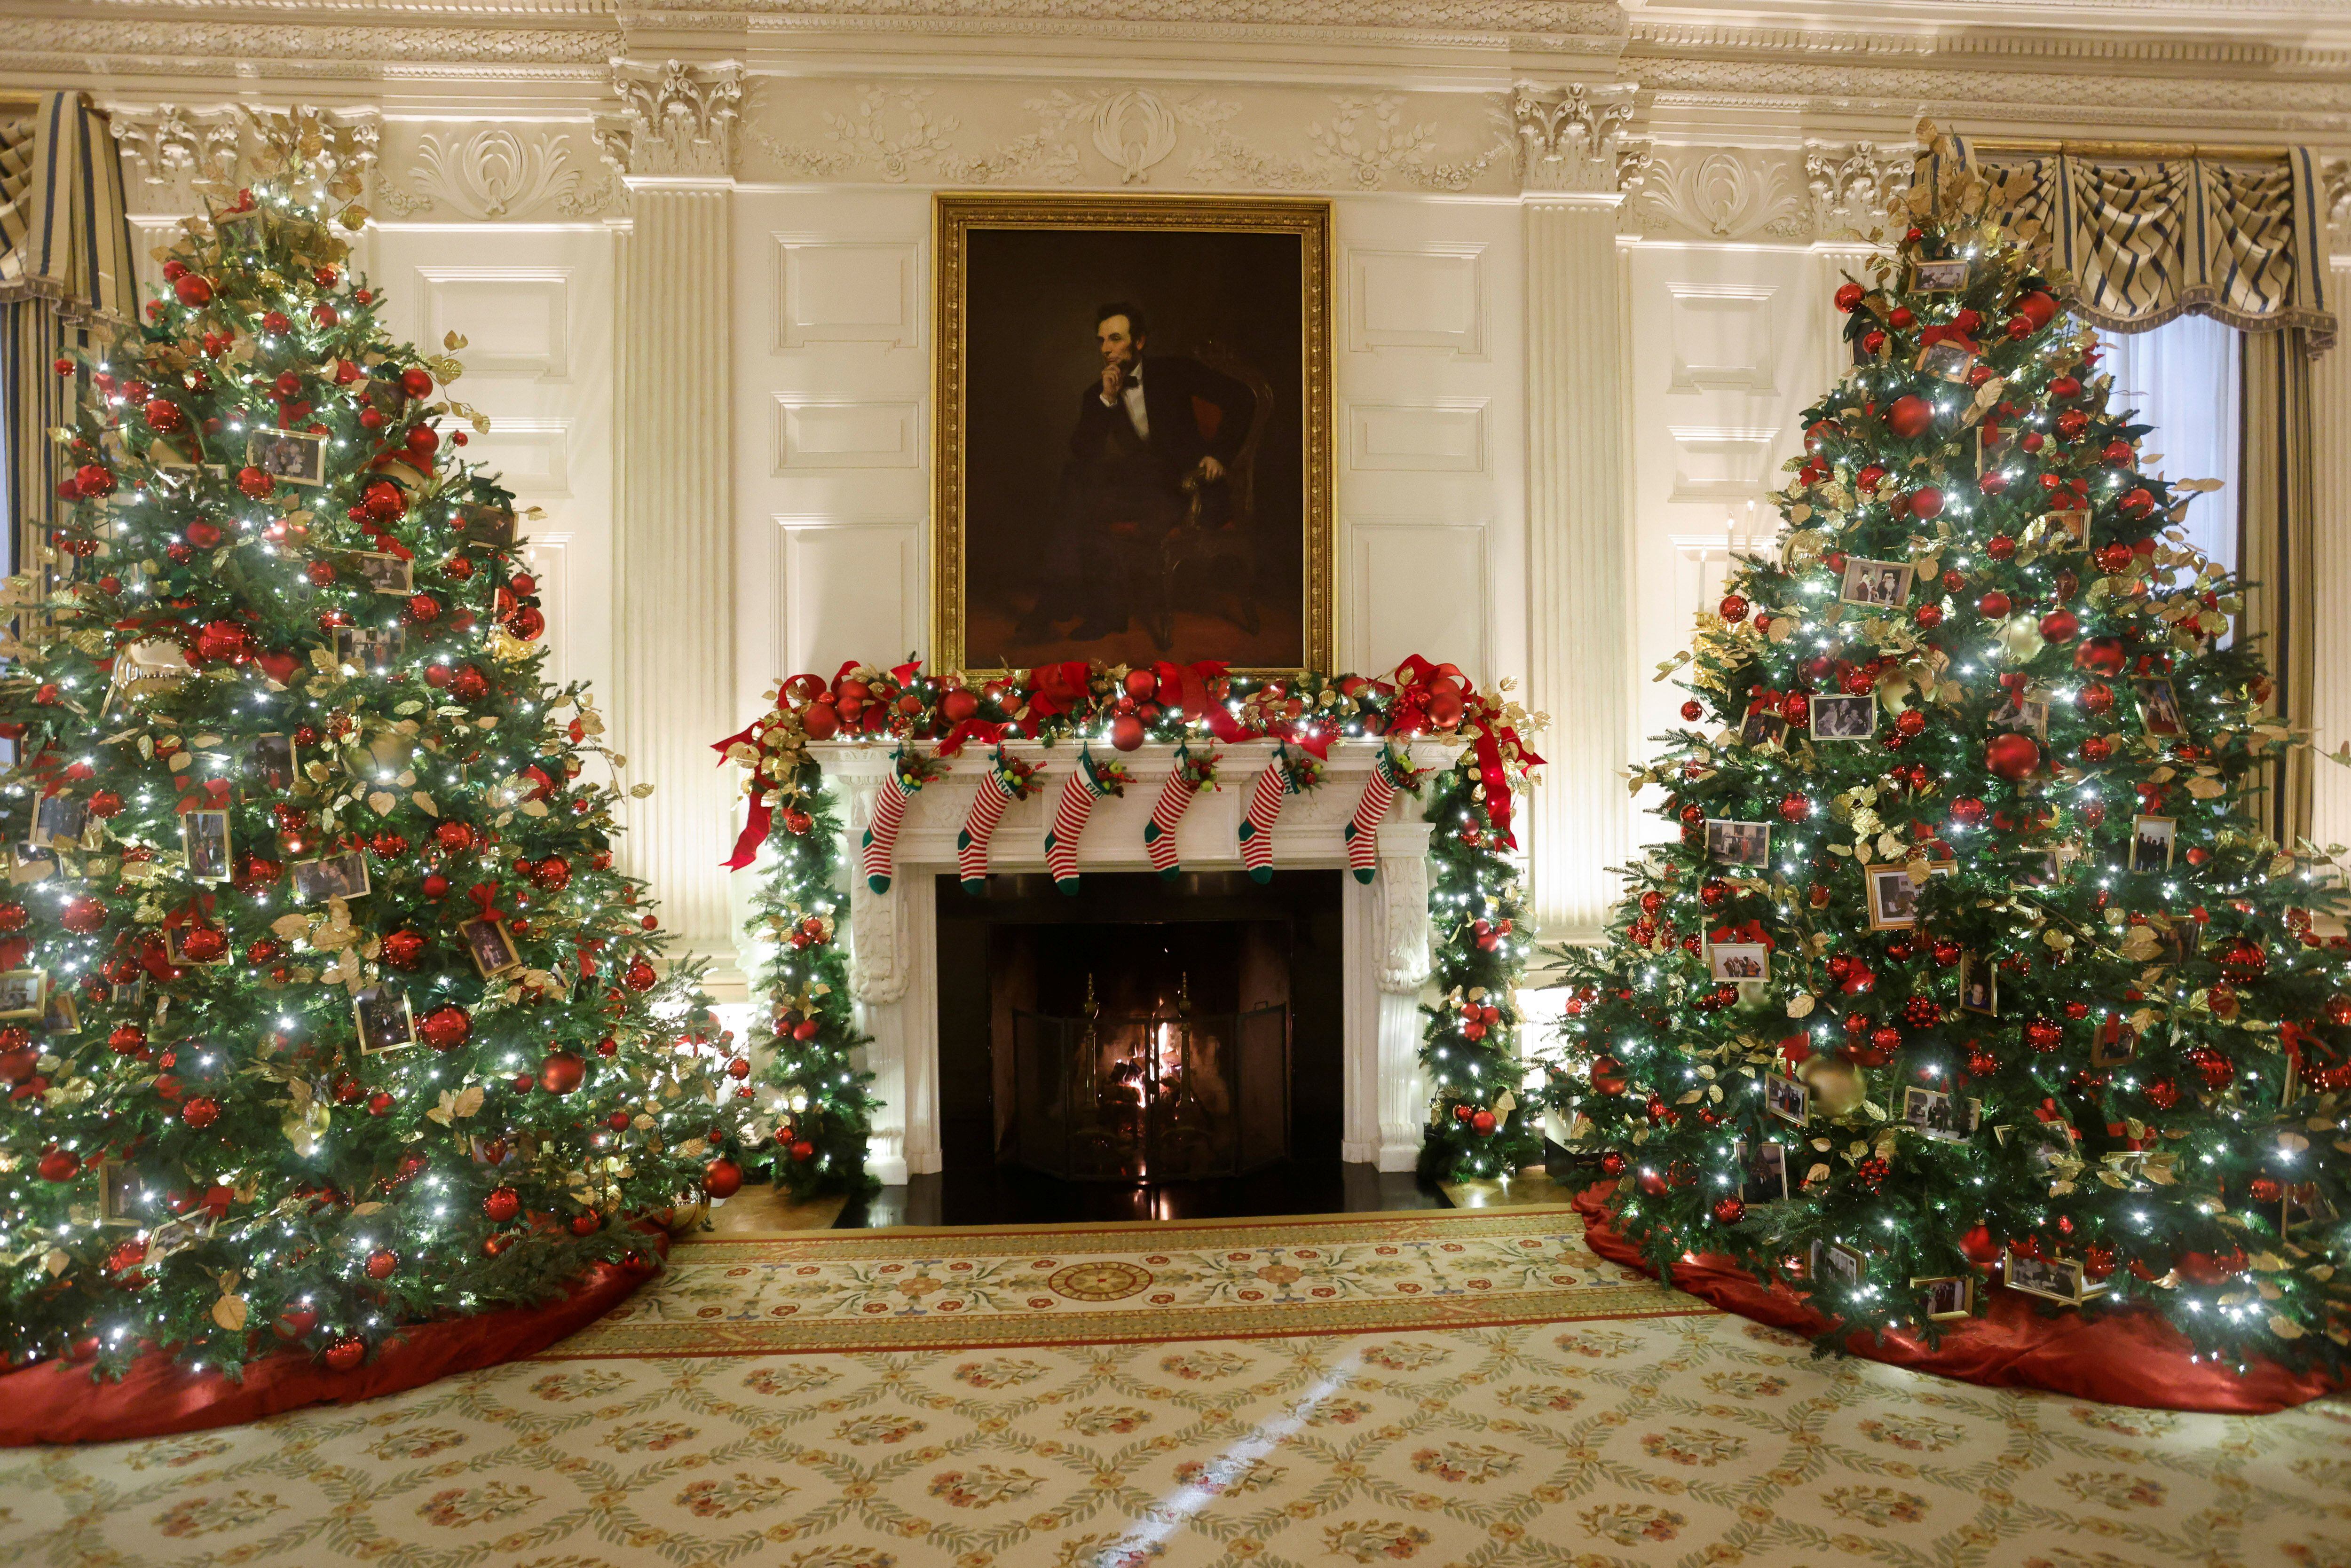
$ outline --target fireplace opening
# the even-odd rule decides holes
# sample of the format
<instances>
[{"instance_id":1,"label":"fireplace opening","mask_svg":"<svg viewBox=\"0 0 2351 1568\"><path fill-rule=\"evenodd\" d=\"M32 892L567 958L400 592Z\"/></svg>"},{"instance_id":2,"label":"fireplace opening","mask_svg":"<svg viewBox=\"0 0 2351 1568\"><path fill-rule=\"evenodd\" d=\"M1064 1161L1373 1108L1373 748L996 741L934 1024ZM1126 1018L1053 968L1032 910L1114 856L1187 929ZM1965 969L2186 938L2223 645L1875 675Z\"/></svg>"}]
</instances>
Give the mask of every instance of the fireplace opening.
<instances>
[{"instance_id":1,"label":"fireplace opening","mask_svg":"<svg viewBox=\"0 0 2351 1568\"><path fill-rule=\"evenodd\" d=\"M1323 1170L1336 1191L1342 1126L1343 957L1340 871L1281 872L1261 885L1239 873L1193 873L1167 882L1152 873L1088 873L1074 899L1040 875L996 875L979 898L941 876L937 894L940 1124L946 1194L1083 1186L1098 1195L1071 1212L1102 1213L1118 1188L1155 1195L1145 1210L1248 1212L1246 1191L1278 1189L1305 1170ZM1233 1188L1204 1209L1182 1194Z\"/></svg>"}]
</instances>

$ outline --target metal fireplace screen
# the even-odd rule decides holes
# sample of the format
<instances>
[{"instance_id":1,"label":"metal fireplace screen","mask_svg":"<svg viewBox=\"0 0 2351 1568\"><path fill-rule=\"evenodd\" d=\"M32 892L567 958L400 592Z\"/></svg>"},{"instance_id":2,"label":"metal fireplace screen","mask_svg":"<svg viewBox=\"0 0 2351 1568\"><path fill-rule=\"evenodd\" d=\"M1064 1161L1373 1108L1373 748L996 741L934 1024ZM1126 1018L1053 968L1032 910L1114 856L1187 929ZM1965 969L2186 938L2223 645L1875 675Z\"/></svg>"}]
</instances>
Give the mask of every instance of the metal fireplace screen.
<instances>
[{"instance_id":1,"label":"metal fireplace screen","mask_svg":"<svg viewBox=\"0 0 2351 1568\"><path fill-rule=\"evenodd\" d=\"M1016 1159L1024 1166L1067 1180L1157 1182L1242 1175L1283 1159L1290 1151L1289 1009L1270 1006L1238 1013L1163 1012L1145 1015L1055 1016L1023 1010L1014 1011Z\"/></svg>"}]
</instances>

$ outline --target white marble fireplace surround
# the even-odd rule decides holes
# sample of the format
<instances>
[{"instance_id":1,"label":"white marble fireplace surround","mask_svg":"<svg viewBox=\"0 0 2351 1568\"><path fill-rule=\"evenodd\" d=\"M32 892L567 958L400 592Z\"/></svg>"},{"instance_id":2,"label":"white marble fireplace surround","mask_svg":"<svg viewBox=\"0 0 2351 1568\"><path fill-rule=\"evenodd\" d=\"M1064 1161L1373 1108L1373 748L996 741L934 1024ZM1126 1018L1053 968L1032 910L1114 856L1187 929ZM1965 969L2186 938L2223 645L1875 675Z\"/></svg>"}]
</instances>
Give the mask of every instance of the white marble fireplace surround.
<instances>
[{"instance_id":1,"label":"white marble fireplace surround","mask_svg":"<svg viewBox=\"0 0 2351 1568\"><path fill-rule=\"evenodd\" d=\"M862 874L854 876L850 935L851 984L859 1027L872 1037L864 1061L881 1103L869 1148L869 1170L886 1186L940 1170L935 876L956 872L956 839L987 768L987 751L973 746L909 801L889 892L872 894ZM1379 832L1377 874L1370 886L1343 878L1344 1104L1342 1158L1391 1172L1413 1169L1420 1151L1428 1095L1419 1066L1421 991L1431 972L1426 849L1431 825L1421 817L1422 798L1400 792ZM1373 740L1334 743L1319 789L1289 799L1272 836L1276 869L1345 868L1344 831L1381 747ZM1142 833L1174 758L1174 747L1153 745L1121 758L1134 777L1124 794L1098 801L1080 844L1077 860L1084 873L1150 870ZM1186 871L1241 870L1238 827L1250 785L1276 748L1263 742L1221 746L1220 789L1201 793L1181 822L1176 841ZM1078 756L1075 745L1008 742L1008 754L1047 765L1042 789L1008 808L990 843L996 873L1044 871L1043 841L1060 787ZM829 743L811 747L844 802L849 847L859 843L893 754L888 747ZM1411 747L1416 768L1448 768L1454 747L1422 742Z\"/></svg>"}]
</instances>

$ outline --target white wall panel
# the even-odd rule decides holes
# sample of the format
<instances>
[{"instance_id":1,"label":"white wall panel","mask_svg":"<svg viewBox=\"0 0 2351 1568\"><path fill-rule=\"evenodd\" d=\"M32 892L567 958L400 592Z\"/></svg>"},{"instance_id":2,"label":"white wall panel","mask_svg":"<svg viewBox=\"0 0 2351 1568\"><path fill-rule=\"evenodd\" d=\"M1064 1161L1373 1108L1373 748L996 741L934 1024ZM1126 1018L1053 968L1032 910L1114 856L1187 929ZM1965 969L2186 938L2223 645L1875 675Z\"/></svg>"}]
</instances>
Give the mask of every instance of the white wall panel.
<instances>
[{"instance_id":1,"label":"white wall panel","mask_svg":"<svg viewBox=\"0 0 2351 1568\"><path fill-rule=\"evenodd\" d=\"M500 476L503 483L519 497L537 502L571 496L569 420L512 416L494 421L491 432L472 436L466 455Z\"/></svg>"},{"instance_id":2,"label":"white wall panel","mask_svg":"<svg viewBox=\"0 0 2351 1568\"><path fill-rule=\"evenodd\" d=\"M1775 331L1772 287L1719 282L1707 285L1667 278L1667 328L1672 357L1671 391L1683 392L1714 388L1767 392L1773 391L1780 343Z\"/></svg>"},{"instance_id":3,"label":"white wall panel","mask_svg":"<svg viewBox=\"0 0 2351 1568\"><path fill-rule=\"evenodd\" d=\"M857 401L776 394L775 471L813 468L907 468L923 466L925 455L920 449L920 404L913 399Z\"/></svg>"},{"instance_id":4,"label":"white wall panel","mask_svg":"<svg viewBox=\"0 0 2351 1568\"><path fill-rule=\"evenodd\" d=\"M1486 403L1483 399L1451 402L1407 403L1349 402L1346 411L1346 467L1356 472L1482 472L1486 465Z\"/></svg>"},{"instance_id":5,"label":"white wall panel","mask_svg":"<svg viewBox=\"0 0 2351 1568\"><path fill-rule=\"evenodd\" d=\"M1348 528L1348 573L1353 598L1346 608L1358 630L1356 643L1364 670L1384 673L1415 653L1477 674L1491 667L1486 642L1490 592L1486 562L1487 528L1480 524L1364 518L1353 522Z\"/></svg>"},{"instance_id":6,"label":"white wall panel","mask_svg":"<svg viewBox=\"0 0 2351 1568\"><path fill-rule=\"evenodd\" d=\"M907 241L869 241L777 235L778 350L791 350L820 343L870 343L886 348L916 346L923 340L920 258L917 245Z\"/></svg>"},{"instance_id":7,"label":"white wall panel","mask_svg":"<svg viewBox=\"0 0 2351 1568\"><path fill-rule=\"evenodd\" d=\"M1489 302L1484 246L1431 241L1415 248L1345 248L1348 282L1347 347L1352 352L1390 349L1433 349L1475 359L1486 353L1485 319Z\"/></svg>"},{"instance_id":8,"label":"white wall panel","mask_svg":"<svg viewBox=\"0 0 2351 1568\"><path fill-rule=\"evenodd\" d=\"M829 677L845 660L890 661L899 658L922 639L921 552L924 529L918 522L832 522L820 519L778 517L775 601L783 612L773 624L773 669L781 675L814 670Z\"/></svg>"},{"instance_id":9,"label":"white wall panel","mask_svg":"<svg viewBox=\"0 0 2351 1568\"><path fill-rule=\"evenodd\" d=\"M415 267L423 309L418 342L430 352L440 352L447 332L454 330L468 340L462 355L470 373L526 373L556 380L569 374L572 327L569 269L508 266L467 267L432 263Z\"/></svg>"}]
</instances>

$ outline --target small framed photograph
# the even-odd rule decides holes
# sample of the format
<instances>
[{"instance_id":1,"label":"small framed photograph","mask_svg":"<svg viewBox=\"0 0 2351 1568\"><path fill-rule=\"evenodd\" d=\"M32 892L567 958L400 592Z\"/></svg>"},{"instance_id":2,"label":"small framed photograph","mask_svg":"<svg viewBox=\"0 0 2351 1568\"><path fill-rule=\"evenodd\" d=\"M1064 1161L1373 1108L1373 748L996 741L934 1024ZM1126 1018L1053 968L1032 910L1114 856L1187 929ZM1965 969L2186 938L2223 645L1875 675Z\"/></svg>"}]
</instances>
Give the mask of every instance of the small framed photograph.
<instances>
[{"instance_id":1,"label":"small framed photograph","mask_svg":"<svg viewBox=\"0 0 2351 1568\"><path fill-rule=\"evenodd\" d=\"M1973 1279L1963 1276L1941 1277L1913 1277L1909 1282L1911 1289L1923 1291L1923 1316L1929 1321L1949 1321L1972 1317L1974 1289Z\"/></svg>"},{"instance_id":2,"label":"small framed photograph","mask_svg":"<svg viewBox=\"0 0 2351 1568\"><path fill-rule=\"evenodd\" d=\"M224 250L260 248L264 239L264 216L258 206L246 211L222 214L214 218L214 225Z\"/></svg>"},{"instance_id":3,"label":"small framed photograph","mask_svg":"<svg viewBox=\"0 0 2351 1568\"><path fill-rule=\"evenodd\" d=\"M9 882L17 884L40 883L60 873L62 866L57 852L20 841L10 845Z\"/></svg>"},{"instance_id":4,"label":"small framed photograph","mask_svg":"<svg viewBox=\"0 0 2351 1568\"><path fill-rule=\"evenodd\" d=\"M1878 705L1873 694L1855 695L1816 695L1810 699L1810 734L1815 741L1865 741L1875 735Z\"/></svg>"},{"instance_id":5,"label":"small framed photograph","mask_svg":"<svg viewBox=\"0 0 2351 1568\"><path fill-rule=\"evenodd\" d=\"M2067 508L2046 513L2042 519L2043 538L2048 549L2076 552L2086 551L2089 547L2090 515L2086 509Z\"/></svg>"},{"instance_id":6,"label":"small framed photograph","mask_svg":"<svg viewBox=\"0 0 2351 1568\"><path fill-rule=\"evenodd\" d=\"M207 1208L196 1208L156 1226L150 1231L145 1262L152 1267L178 1252L185 1250L212 1237L219 1218Z\"/></svg>"},{"instance_id":7,"label":"small framed photograph","mask_svg":"<svg viewBox=\"0 0 2351 1568\"><path fill-rule=\"evenodd\" d=\"M224 884L232 879L234 865L230 832L230 813L225 810L200 810L183 813L181 832L190 881Z\"/></svg>"},{"instance_id":8,"label":"small framed photograph","mask_svg":"<svg viewBox=\"0 0 2351 1568\"><path fill-rule=\"evenodd\" d=\"M134 1011L145 1003L146 977L141 974L126 982L114 983L110 987L109 1004L111 1008L127 1011Z\"/></svg>"},{"instance_id":9,"label":"small framed photograph","mask_svg":"<svg viewBox=\"0 0 2351 1568\"><path fill-rule=\"evenodd\" d=\"M1767 1071L1764 1082L1765 1108L1767 1113L1800 1128L1808 1124L1810 1118L1810 1091L1806 1085L1784 1075Z\"/></svg>"},{"instance_id":10,"label":"small framed photograph","mask_svg":"<svg viewBox=\"0 0 2351 1568\"><path fill-rule=\"evenodd\" d=\"M29 840L34 848L48 849L82 849L90 821L88 801L62 795L51 795L41 798L36 805Z\"/></svg>"},{"instance_id":11,"label":"small framed photograph","mask_svg":"<svg viewBox=\"0 0 2351 1568\"><path fill-rule=\"evenodd\" d=\"M1719 819L1708 819L1703 823L1708 857L1727 864L1760 868L1769 867L1771 823Z\"/></svg>"},{"instance_id":12,"label":"small framed photograph","mask_svg":"<svg viewBox=\"0 0 2351 1568\"><path fill-rule=\"evenodd\" d=\"M47 986L46 970L20 969L0 972L0 1019L39 1019L45 1016Z\"/></svg>"},{"instance_id":13,"label":"small framed photograph","mask_svg":"<svg viewBox=\"0 0 2351 1568\"><path fill-rule=\"evenodd\" d=\"M2173 862L2177 829L2176 820L2168 817L2141 815L2134 819L2129 870L2135 873L2157 873L2169 870Z\"/></svg>"},{"instance_id":14,"label":"small framed photograph","mask_svg":"<svg viewBox=\"0 0 2351 1568\"><path fill-rule=\"evenodd\" d=\"M1883 609L1897 608L1907 601L1915 569L1907 562L1894 562L1847 558L1842 578L1839 595L1841 602Z\"/></svg>"},{"instance_id":15,"label":"small framed photograph","mask_svg":"<svg viewBox=\"0 0 2351 1568\"><path fill-rule=\"evenodd\" d=\"M103 1160L98 1166L99 1197L99 1222L101 1227L140 1228L145 1225L139 1200L141 1186L135 1168L120 1160Z\"/></svg>"},{"instance_id":16,"label":"small framed photograph","mask_svg":"<svg viewBox=\"0 0 2351 1568\"><path fill-rule=\"evenodd\" d=\"M2310 1226L2333 1223L2338 1217L2338 1210L2317 1182L2286 1184L2282 1203L2281 1228L2288 1232Z\"/></svg>"},{"instance_id":17,"label":"small framed photograph","mask_svg":"<svg viewBox=\"0 0 2351 1568\"><path fill-rule=\"evenodd\" d=\"M2079 1305L2086 1297L2082 1266L2077 1262L2062 1260L2036 1260L2011 1254L2004 1263L2004 1281L2011 1289L2069 1305Z\"/></svg>"},{"instance_id":18,"label":"small framed photograph","mask_svg":"<svg viewBox=\"0 0 2351 1568\"><path fill-rule=\"evenodd\" d=\"M163 936L166 956L171 964L183 967L210 967L227 964L231 961L231 952L225 943L218 955L209 959L197 959L188 954L183 946L187 929L174 927L164 930ZM170 998L159 998L159 1009L168 1006Z\"/></svg>"},{"instance_id":19,"label":"small framed photograph","mask_svg":"<svg viewBox=\"0 0 2351 1568\"><path fill-rule=\"evenodd\" d=\"M82 1026L75 996L70 986L57 986L47 988L41 1028L47 1034L78 1034Z\"/></svg>"},{"instance_id":20,"label":"small framed photograph","mask_svg":"<svg viewBox=\"0 0 2351 1568\"><path fill-rule=\"evenodd\" d=\"M1735 1155L1743 1170L1740 1198L1750 1205L1784 1201L1791 1197L1785 1145L1767 1139L1751 1145L1742 1140L1736 1145Z\"/></svg>"},{"instance_id":21,"label":"small framed photograph","mask_svg":"<svg viewBox=\"0 0 2351 1568\"><path fill-rule=\"evenodd\" d=\"M192 483L202 470L193 439L188 438L188 444L183 447L179 441L159 437L150 443L147 457L160 477L172 476L167 482L178 485Z\"/></svg>"},{"instance_id":22,"label":"small framed photograph","mask_svg":"<svg viewBox=\"0 0 2351 1568\"><path fill-rule=\"evenodd\" d=\"M323 486L326 483L326 437L303 432L259 428L249 433L247 445L247 465L281 482L302 486Z\"/></svg>"},{"instance_id":23,"label":"small framed photograph","mask_svg":"<svg viewBox=\"0 0 2351 1568\"><path fill-rule=\"evenodd\" d=\"M413 592L413 562L385 552L360 551L340 558L356 577L379 594L404 597Z\"/></svg>"},{"instance_id":24,"label":"small framed photograph","mask_svg":"<svg viewBox=\"0 0 2351 1568\"><path fill-rule=\"evenodd\" d=\"M2186 733L2173 685L2168 678L2136 682L2137 695L2143 722L2149 735L2177 737Z\"/></svg>"},{"instance_id":25,"label":"small framed photograph","mask_svg":"<svg viewBox=\"0 0 2351 1568\"><path fill-rule=\"evenodd\" d=\"M248 757L252 768L263 785L273 791L283 793L292 789L300 777L298 747L291 735L272 733L256 736Z\"/></svg>"},{"instance_id":26,"label":"small framed photograph","mask_svg":"<svg viewBox=\"0 0 2351 1568\"><path fill-rule=\"evenodd\" d=\"M504 920L487 917L478 917L461 924L457 929L469 955L484 978L491 978L523 967L518 950Z\"/></svg>"},{"instance_id":27,"label":"small framed photograph","mask_svg":"<svg viewBox=\"0 0 2351 1568\"><path fill-rule=\"evenodd\" d=\"M362 1054L375 1054L405 1048L419 1043L411 1002L404 989L394 986L380 985L361 988L353 997L354 1014Z\"/></svg>"},{"instance_id":28,"label":"small framed photograph","mask_svg":"<svg viewBox=\"0 0 2351 1568\"><path fill-rule=\"evenodd\" d=\"M365 853L355 849L334 855L293 862L290 867L295 904L300 906L319 904L337 898L349 900L369 895L371 888Z\"/></svg>"},{"instance_id":29,"label":"small framed photograph","mask_svg":"<svg viewBox=\"0 0 2351 1568\"><path fill-rule=\"evenodd\" d=\"M1930 1140L1957 1143L1965 1141L1966 1134L1952 1095L1944 1092L1913 1086L1905 1088L1901 1119L1915 1131Z\"/></svg>"},{"instance_id":30,"label":"small framed photograph","mask_svg":"<svg viewBox=\"0 0 2351 1568\"><path fill-rule=\"evenodd\" d=\"M1877 864L1865 867L1869 914L1873 931L1913 927L1918 924L1917 901L1920 888L1911 882L1907 866ZM1936 862L1929 869L1932 875L1950 875L1954 868L1950 862Z\"/></svg>"},{"instance_id":31,"label":"small framed photograph","mask_svg":"<svg viewBox=\"0 0 2351 1568\"><path fill-rule=\"evenodd\" d=\"M1758 982L1769 979L1771 948L1763 943L1711 943L1707 948L1710 977L1716 980L1736 983Z\"/></svg>"},{"instance_id":32,"label":"small framed photograph","mask_svg":"<svg viewBox=\"0 0 2351 1568\"><path fill-rule=\"evenodd\" d=\"M399 627L343 626L333 630L333 655L339 664L357 668L368 668L381 671L399 662L404 650L405 631Z\"/></svg>"},{"instance_id":33,"label":"small framed photograph","mask_svg":"<svg viewBox=\"0 0 2351 1568\"><path fill-rule=\"evenodd\" d=\"M1999 1017L1999 975L1997 966L1972 950L1962 952L1959 966L1959 1007L1962 1011L1990 1018Z\"/></svg>"},{"instance_id":34,"label":"small framed photograph","mask_svg":"<svg viewBox=\"0 0 2351 1568\"><path fill-rule=\"evenodd\" d=\"M2120 1067L2135 1060L2138 1032L2117 1018L2108 1018L2094 1038L2091 1054L2091 1064L2094 1069Z\"/></svg>"},{"instance_id":35,"label":"small framed photograph","mask_svg":"<svg viewBox=\"0 0 2351 1568\"><path fill-rule=\"evenodd\" d=\"M1815 1241L1812 1249L1810 1276L1816 1284L1826 1284L1847 1290L1857 1288L1863 1280L1865 1260L1858 1250L1842 1244Z\"/></svg>"},{"instance_id":36,"label":"small framed photograph","mask_svg":"<svg viewBox=\"0 0 2351 1568\"><path fill-rule=\"evenodd\" d=\"M1951 383L1965 384L1976 362L1976 356L1964 344L1944 340L1922 348L1914 363L1914 369Z\"/></svg>"},{"instance_id":37,"label":"small framed photograph","mask_svg":"<svg viewBox=\"0 0 2351 1568\"><path fill-rule=\"evenodd\" d=\"M1976 471L1977 476L1994 468L2011 455L2019 437L2015 426L2002 424L1995 421L1986 421L1977 425Z\"/></svg>"},{"instance_id":38,"label":"small framed photograph","mask_svg":"<svg viewBox=\"0 0 2351 1568\"><path fill-rule=\"evenodd\" d=\"M1747 715L1741 726L1740 739L1742 744L1750 747L1776 748L1782 747L1789 727L1787 721L1778 714L1766 710L1759 710Z\"/></svg>"},{"instance_id":39,"label":"small framed photograph","mask_svg":"<svg viewBox=\"0 0 2351 1568\"><path fill-rule=\"evenodd\" d=\"M2003 693L1989 721L1993 728L2029 734L2045 743L2050 706L2045 694L2028 689Z\"/></svg>"},{"instance_id":40,"label":"small framed photograph","mask_svg":"<svg viewBox=\"0 0 2351 1568\"><path fill-rule=\"evenodd\" d=\"M457 508L459 527L472 538L500 548L512 547L517 541L517 516L510 507L482 504L465 504Z\"/></svg>"},{"instance_id":41,"label":"small framed photograph","mask_svg":"<svg viewBox=\"0 0 2351 1568\"><path fill-rule=\"evenodd\" d=\"M1962 257L1944 260L1914 260L1910 265L1910 290L1920 293L1953 293L1962 291L1967 286L1970 269L1970 262Z\"/></svg>"},{"instance_id":42,"label":"small framed photograph","mask_svg":"<svg viewBox=\"0 0 2351 1568\"><path fill-rule=\"evenodd\" d=\"M2022 885L2037 888L2055 888L2064 877L2064 866L2059 855L2055 852L2026 852L2022 858L2024 873Z\"/></svg>"}]
</instances>

